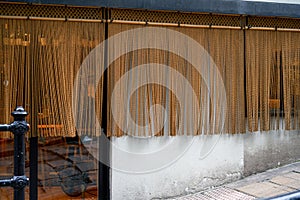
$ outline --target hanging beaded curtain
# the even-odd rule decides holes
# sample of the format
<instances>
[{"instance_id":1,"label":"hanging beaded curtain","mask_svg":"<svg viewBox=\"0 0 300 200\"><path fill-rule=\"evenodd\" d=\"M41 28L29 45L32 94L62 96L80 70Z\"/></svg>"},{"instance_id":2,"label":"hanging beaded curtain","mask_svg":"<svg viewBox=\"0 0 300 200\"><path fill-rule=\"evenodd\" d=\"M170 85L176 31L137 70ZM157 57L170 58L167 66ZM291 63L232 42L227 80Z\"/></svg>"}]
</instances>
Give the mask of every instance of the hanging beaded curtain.
<instances>
[{"instance_id":1,"label":"hanging beaded curtain","mask_svg":"<svg viewBox=\"0 0 300 200\"><path fill-rule=\"evenodd\" d=\"M212 57L214 61L218 67L223 79L226 91L227 105L227 114L225 122L224 133L245 133L246 128L245 123L245 98L244 75L244 40L243 31L239 30L221 29L207 29L206 37L202 38L204 45L206 42L206 47L205 47Z\"/></svg>"},{"instance_id":2,"label":"hanging beaded curtain","mask_svg":"<svg viewBox=\"0 0 300 200\"><path fill-rule=\"evenodd\" d=\"M299 72L298 68L299 64L299 32L288 32L251 30L246 32L246 40L247 48L246 52L247 58L247 68L246 72L247 78L247 109L248 125L249 131L257 131L262 130L264 131L280 129L295 129L299 126L298 105L297 106L298 98L297 94L299 83ZM285 120L281 120L283 115Z\"/></svg>"},{"instance_id":3,"label":"hanging beaded curtain","mask_svg":"<svg viewBox=\"0 0 300 200\"><path fill-rule=\"evenodd\" d=\"M212 58L221 74L225 86L226 92L227 110L223 133L245 133L245 102L244 79L244 56L242 52L244 51L244 44L243 33L241 30L219 29L184 28L177 30L193 38L202 45ZM217 126L220 120L217 119L216 121L210 120L209 130L208 133L215 129L213 126ZM211 83L217 91L218 90L218 86L213 79ZM205 93L200 95L200 103L206 98ZM203 83L201 84L202 89L207 86ZM209 101L206 99L206 103ZM213 115L209 116L213 118Z\"/></svg>"},{"instance_id":4,"label":"hanging beaded curtain","mask_svg":"<svg viewBox=\"0 0 300 200\"><path fill-rule=\"evenodd\" d=\"M1 122L8 123L11 110L17 105L23 105L29 112L31 128L31 135L47 136L75 136L76 133L72 110L72 94L74 81L78 70L83 60L93 48L103 40L103 34L102 24L98 23L76 22L47 21L31 20L13 20L1 19L0 22L2 27L3 40L1 47L1 61L3 65L1 72L1 100L2 110ZM98 103L101 104L101 92L99 93Z\"/></svg>"},{"instance_id":5,"label":"hanging beaded curtain","mask_svg":"<svg viewBox=\"0 0 300 200\"><path fill-rule=\"evenodd\" d=\"M40 36L41 45L39 50L41 55L45 55L40 59L40 72L43 86L41 88L42 106L42 114L41 118L42 124L51 125L57 125L57 128L50 127L45 129L41 129L43 135L50 133L52 135L75 136L75 126L73 122L72 107L72 101L73 83L83 60L89 53L89 52L99 44L103 37L102 24L96 23L90 23L68 22L69 23L49 21L45 23L40 24L42 32ZM98 98L99 104L101 104L101 98ZM45 44L41 43L45 40Z\"/></svg>"},{"instance_id":6,"label":"hanging beaded curtain","mask_svg":"<svg viewBox=\"0 0 300 200\"><path fill-rule=\"evenodd\" d=\"M278 32L278 36L282 42L281 45L281 57L283 85L283 102L285 129L288 130L293 129L291 130L299 129L300 125L300 65L300 32Z\"/></svg>"},{"instance_id":7,"label":"hanging beaded curtain","mask_svg":"<svg viewBox=\"0 0 300 200\"><path fill-rule=\"evenodd\" d=\"M146 49L129 52L115 60L108 69L109 85L108 92L109 96L108 115L108 130L109 134L119 136L126 134L135 136L166 135L189 135L206 134L226 132L227 133L241 133L245 132L245 127L244 71L243 44L243 32L239 30L207 29L196 28L168 28L187 35L197 41L211 55L221 74L224 82L227 96L227 115L225 121L225 128L221 130L222 119L219 118L218 113L220 109L219 105L214 105L210 96L207 90L207 86L201 76L193 66L185 59L170 51L166 51L154 49ZM127 126L128 124L127 119L121 116L114 116L111 111L113 106L119 104L123 104L128 99L111 99L111 95L116 88L117 82L127 75L132 78L126 84L126 90L117 92L127 96L133 84L131 81L136 81L135 77L142 76L139 74L135 74L134 68L146 63L151 63L162 64L170 67L184 76L195 92L200 110L192 109L191 113L186 112L188 109L187 100L190 96L184 95L184 102L180 102L176 95L173 91L161 85L153 84L143 85L130 95L129 112L131 117L138 125L142 126L150 123L148 131L141 132L139 128ZM187 94L186 90L189 88L185 85L181 85L172 77L170 72L153 74L153 72L150 65L146 77L155 76L165 76L161 78L175 86L181 94ZM109 24L109 37L124 31L142 27L138 25L120 24ZM212 75L209 81L214 91L210 91L213 95L220 87ZM137 45L143 38L134 37L134 41L130 39L129 45ZM198 114L200 117L198 123L193 124L191 123ZM192 47L184 46L181 48L186 48L188 53L192 51ZM117 47L118 44L109 44ZM218 98L217 95L211 98ZM114 48L116 52L119 48Z\"/></svg>"},{"instance_id":8,"label":"hanging beaded curtain","mask_svg":"<svg viewBox=\"0 0 300 200\"><path fill-rule=\"evenodd\" d=\"M1 28L2 26L1 37L2 38L1 45L1 78L0 76L1 82L0 87L1 95L0 100L1 108L0 123L10 123L12 120L10 112L18 105L21 105L28 110L28 100L30 91L29 84L29 76L30 58L31 54L29 45L30 35L28 31L28 27L24 21L18 20L0 20ZM13 136L9 132L1 133L1 137L7 138Z\"/></svg>"},{"instance_id":9,"label":"hanging beaded curtain","mask_svg":"<svg viewBox=\"0 0 300 200\"><path fill-rule=\"evenodd\" d=\"M246 59L247 67L246 65L247 93L247 103L248 123L248 127L249 131L268 130L270 129L269 98L270 100L270 72L272 61L271 63L273 52L272 52L276 47L276 41L274 32L266 31L247 31L246 36ZM279 97L275 94L274 98L276 99ZM276 82L276 76L275 79Z\"/></svg>"}]
</instances>

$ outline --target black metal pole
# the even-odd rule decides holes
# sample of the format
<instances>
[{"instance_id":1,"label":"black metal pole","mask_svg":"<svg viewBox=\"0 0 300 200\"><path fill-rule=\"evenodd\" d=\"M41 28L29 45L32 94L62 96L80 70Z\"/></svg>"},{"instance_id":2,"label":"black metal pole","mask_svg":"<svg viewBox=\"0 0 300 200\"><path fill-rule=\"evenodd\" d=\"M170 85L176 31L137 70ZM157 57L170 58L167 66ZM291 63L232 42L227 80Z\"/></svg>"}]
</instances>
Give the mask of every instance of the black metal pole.
<instances>
[{"instance_id":1,"label":"black metal pole","mask_svg":"<svg viewBox=\"0 0 300 200\"><path fill-rule=\"evenodd\" d=\"M7 187L12 185L12 183L13 179L3 179L5 180L0 180L0 187Z\"/></svg>"},{"instance_id":2,"label":"black metal pole","mask_svg":"<svg viewBox=\"0 0 300 200\"><path fill-rule=\"evenodd\" d=\"M9 131L10 125L6 124L1 124L0 126L0 130L1 132L4 131Z\"/></svg>"},{"instance_id":3,"label":"black metal pole","mask_svg":"<svg viewBox=\"0 0 300 200\"><path fill-rule=\"evenodd\" d=\"M24 200L25 198L25 186L28 185L29 181L27 177L25 175L25 133L29 130L29 126L26 121L25 118L28 114L24 109L23 107L17 107L12 113L13 118L14 116L14 121L10 126L10 130L14 135L14 173L13 182L12 186L14 187L14 200Z\"/></svg>"},{"instance_id":4,"label":"black metal pole","mask_svg":"<svg viewBox=\"0 0 300 200\"><path fill-rule=\"evenodd\" d=\"M108 93L108 72L106 69L104 73L103 86L103 94L102 115L102 126L105 136L103 135L100 136L100 142L99 147L100 145L99 151L100 157L104 158L104 162L103 164L100 160L98 163L98 168L99 166L98 173L98 199L101 200L103 199L108 200L110 199L110 168L106 164L110 163L110 144L104 141L102 137L107 137L107 115ZM107 8L103 8L103 17L105 20L105 31L104 62L104 66L107 67L107 59L108 53L107 55L108 47L107 41L108 37L108 23L107 21L109 17L109 11Z\"/></svg>"},{"instance_id":5,"label":"black metal pole","mask_svg":"<svg viewBox=\"0 0 300 200\"><path fill-rule=\"evenodd\" d=\"M25 186L27 186L29 182L29 180L25 175L25 133L29 130L29 126L26 121L25 118L27 116L27 112L22 108L24 107L17 107L12 113L13 118L14 116L14 122L9 125L5 124L0 125L0 131L11 131L14 135L14 175L11 179L1 180L0 181L0 187L10 186L14 188L14 200L24 200L25 198Z\"/></svg>"},{"instance_id":6,"label":"black metal pole","mask_svg":"<svg viewBox=\"0 0 300 200\"><path fill-rule=\"evenodd\" d=\"M10 186L14 188L14 200L24 200L25 198L25 186L27 186L29 182L29 180L25 175L25 133L29 130L29 126L26 121L25 118L26 117L28 113L22 108L24 107L18 107L12 112L12 116L14 117L14 122L9 125L5 124L1 124L0 127L0 131L11 131L14 135L14 176L10 179L0 180L0 187L3 187Z\"/></svg>"},{"instance_id":7,"label":"black metal pole","mask_svg":"<svg viewBox=\"0 0 300 200\"><path fill-rule=\"evenodd\" d=\"M30 140L30 152L29 159L30 175L29 196L30 200L37 200L38 198L38 159L38 137L31 137Z\"/></svg>"}]
</instances>

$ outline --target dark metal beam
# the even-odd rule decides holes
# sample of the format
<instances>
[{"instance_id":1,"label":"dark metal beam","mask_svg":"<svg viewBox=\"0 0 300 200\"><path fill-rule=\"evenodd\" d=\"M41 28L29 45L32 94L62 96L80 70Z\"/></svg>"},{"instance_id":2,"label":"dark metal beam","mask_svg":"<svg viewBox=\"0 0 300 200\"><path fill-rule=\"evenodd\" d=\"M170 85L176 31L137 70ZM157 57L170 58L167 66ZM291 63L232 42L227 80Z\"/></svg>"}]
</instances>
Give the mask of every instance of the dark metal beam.
<instances>
[{"instance_id":1,"label":"dark metal beam","mask_svg":"<svg viewBox=\"0 0 300 200\"><path fill-rule=\"evenodd\" d=\"M4 2L21 2L25 3L46 4L58 4L62 5L83 6L94 6L99 7L120 8L141 9L154 10L166 10L170 11L193 12L218 13L221 14L238 14L245 15L266 16L289 17L296 18L300 18L300 3L288 1L284 2L283 0L275 0L271 2L259 0L260 1L230 0L170 0L166 1L156 0L116 0L112 1L106 0L91 0L87 1L83 0L8 0Z\"/></svg>"},{"instance_id":2,"label":"dark metal beam","mask_svg":"<svg viewBox=\"0 0 300 200\"><path fill-rule=\"evenodd\" d=\"M107 116L108 96L108 70L104 70L103 81L103 93L102 116L102 120L101 125L103 129L103 132L99 139L99 159L100 157L98 164L99 169L98 170L98 199L100 200L104 199L109 200L111 199L110 191L111 193L111 184L110 169L109 165L111 158L111 150L110 143L106 142L105 138L108 136L107 134L108 130L107 123L108 114ZM104 65L106 68L107 64L107 60L106 58L108 57L107 50L108 46L107 42L108 36L108 22L106 21L104 25L105 25L105 32L104 61ZM107 8L103 8L103 19L108 19L109 17L109 11Z\"/></svg>"},{"instance_id":3,"label":"dark metal beam","mask_svg":"<svg viewBox=\"0 0 300 200\"><path fill-rule=\"evenodd\" d=\"M30 151L29 160L30 168L29 166L30 172L30 182L29 186L30 190L29 194L30 200L37 200L38 198L38 137L31 137L30 140Z\"/></svg>"}]
</instances>

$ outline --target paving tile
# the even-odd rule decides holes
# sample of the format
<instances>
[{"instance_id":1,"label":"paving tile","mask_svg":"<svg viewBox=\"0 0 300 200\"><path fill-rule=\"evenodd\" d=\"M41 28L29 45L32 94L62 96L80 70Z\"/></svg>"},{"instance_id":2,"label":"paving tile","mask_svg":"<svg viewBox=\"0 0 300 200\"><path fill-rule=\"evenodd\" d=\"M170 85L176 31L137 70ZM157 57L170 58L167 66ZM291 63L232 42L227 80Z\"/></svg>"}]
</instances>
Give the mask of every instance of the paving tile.
<instances>
[{"instance_id":1,"label":"paving tile","mask_svg":"<svg viewBox=\"0 0 300 200\"><path fill-rule=\"evenodd\" d=\"M280 186L285 186L286 188L295 189L293 190L300 189L300 181L296 179L290 177L294 177L294 174L290 174L290 176L286 177L288 176L279 176L275 177L272 179L270 181L277 184L282 185Z\"/></svg>"},{"instance_id":2,"label":"paving tile","mask_svg":"<svg viewBox=\"0 0 300 200\"><path fill-rule=\"evenodd\" d=\"M54 171L59 171L67 167L72 166L72 163L69 162L65 160L54 160L56 161L51 161L46 163L48 164L54 169L56 170Z\"/></svg>"},{"instance_id":3,"label":"paving tile","mask_svg":"<svg viewBox=\"0 0 300 200\"><path fill-rule=\"evenodd\" d=\"M84 161L88 161L89 159L89 157L85 155L80 155L82 156L78 155L71 155L73 156L68 156L68 160L69 158L72 162L76 163L77 162Z\"/></svg>"},{"instance_id":4,"label":"paving tile","mask_svg":"<svg viewBox=\"0 0 300 200\"><path fill-rule=\"evenodd\" d=\"M58 173L54 173L57 172L50 166L46 164L40 164L38 168L38 178L41 180L50 179L58 175L56 174Z\"/></svg>"},{"instance_id":5,"label":"paving tile","mask_svg":"<svg viewBox=\"0 0 300 200\"><path fill-rule=\"evenodd\" d=\"M61 180L58 176L56 178L44 180L39 180L38 185L44 187L60 186Z\"/></svg>"},{"instance_id":6,"label":"paving tile","mask_svg":"<svg viewBox=\"0 0 300 200\"><path fill-rule=\"evenodd\" d=\"M237 190L245 193L251 195L256 196L260 195L263 191L272 189L274 187L272 186L267 185L263 182L258 182L260 183L254 183L238 188L236 188Z\"/></svg>"},{"instance_id":7,"label":"paving tile","mask_svg":"<svg viewBox=\"0 0 300 200\"><path fill-rule=\"evenodd\" d=\"M263 195L264 196L259 196L262 197L266 198L273 197L283 194L288 193L293 191L295 190L291 189L285 188L286 189L281 189L273 190L269 192L266 191Z\"/></svg>"},{"instance_id":8,"label":"paving tile","mask_svg":"<svg viewBox=\"0 0 300 200\"><path fill-rule=\"evenodd\" d=\"M296 180L296 181L289 183L288 183L285 185L296 190L300 190L300 181Z\"/></svg>"},{"instance_id":9,"label":"paving tile","mask_svg":"<svg viewBox=\"0 0 300 200\"><path fill-rule=\"evenodd\" d=\"M184 197L174 198L177 200L252 200L256 198L254 197L226 187L220 187L215 189L214 189L203 192L185 196Z\"/></svg>"},{"instance_id":10,"label":"paving tile","mask_svg":"<svg viewBox=\"0 0 300 200\"><path fill-rule=\"evenodd\" d=\"M95 170L96 168L96 166L94 162L90 161L88 161L84 162L76 163L76 166L83 172L92 171L90 170Z\"/></svg>"},{"instance_id":11,"label":"paving tile","mask_svg":"<svg viewBox=\"0 0 300 200\"><path fill-rule=\"evenodd\" d=\"M248 195L232 189L224 187L222 187L202 193L207 196L214 198L212 199L223 200L250 200L255 199L255 197Z\"/></svg>"},{"instance_id":12,"label":"paving tile","mask_svg":"<svg viewBox=\"0 0 300 200\"><path fill-rule=\"evenodd\" d=\"M270 180L270 181L277 184L284 185L292 182L296 182L294 181L296 180L290 177L282 176L277 176L273 178Z\"/></svg>"},{"instance_id":13,"label":"paving tile","mask_svg":"<svg viewBox=\"0 0 300 200\"><path fill-rule=\"evenodd\" d=\"M172 200L215 200L215 199L201 194L199 193L195 194L189 195L182 197L180 197Z\"/></svg>"},{"instance_id":14,"label":"paving tile","mask_svg":"<svg viewBox=\"0 0 300 200\"><path fill-rule=\"evenodd\" d=\"M247 194L258 197L264 197L275 196L279 193L285 193L290 192L290 189L283 186L279 185L266 181L265 182L255 183L239 188L236 189Z\"/></svg>"},{"instance_id":15,"label":"paving tile","mask_svg":"<svg viewBox=\"0 0 300 200\"><path fill-rule=\"evenodd\" d=\"M39 153L38 161L50 161L59 160L62 158L57 155L46 152L41 151L43 152Z\"/></svg>"},{"instance_id":16,"label":"paving tile","mask_svg":"<svg viewBox=\"0 0 300 200\"><path fill-rule=\"evenodd\" d=\"M202 192L195 194L177 198L173 199L180 200L223 200L227 199L234 200L251 200L257 198L263 198L272 197L291 192L295 191L300 189L300 163L294 163L291 165L280 168L272 170L252 176L236 182L214 189ZM236 191L237 193L231 192Z\"/></svg>"},{"instance_id":17,"label":"paving tile","mask_svg":"<svg viewBox=\"0 0 300 200\"><path fill-rule=\"evenodd\" d=\"M291 172L289 173L283 175L283 176L295 179L300 181L300 173L295 172Z\"/></svg>"}]
</instances>

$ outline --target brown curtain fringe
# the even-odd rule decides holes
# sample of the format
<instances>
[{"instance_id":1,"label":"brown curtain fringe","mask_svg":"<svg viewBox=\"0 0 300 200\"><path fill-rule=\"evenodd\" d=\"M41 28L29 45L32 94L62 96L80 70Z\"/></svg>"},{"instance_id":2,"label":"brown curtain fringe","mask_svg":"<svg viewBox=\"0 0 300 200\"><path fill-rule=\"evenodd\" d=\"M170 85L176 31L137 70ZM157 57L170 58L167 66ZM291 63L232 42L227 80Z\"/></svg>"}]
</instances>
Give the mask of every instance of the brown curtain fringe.
<instances>
[{"instance_id":1,"label":"brown curtain fringe","mask_svg":"<svg viewBox=\"0 0 300 200\"><path fill-rule=\"evenodd\" d=\"M57 136L75 136L76 132L72 110L72 93L74 81L78 70L83 60L93 48L103 40L103 24L99 23L77 22L69 22L34 20L23 20L1 19L0 24L2 28L1 37L3 40L1 47L1 62L3 67L1 75L1 94L0 103L4 105L1 111L1 123L8 123L10 120L10 113L16 105L23 105L29 113L29 122L31 126L30 132L31 136L40 136L44 137ZM10 137L9 134L3 137Z\"/></svg>"},{"instance_id":2,"label":"brown curtain fringe","mask_svg":"<svg viewBox=\"0 0 300 200\"><path fill-rule=\"evenodd\" d=\"M139 89L132 98L130 114L141 125L147 124L149 121L147 114L151 112L149 110L152 105L159 104L169 111L167 118L168 125L164 129L154 135L189 135L225 133L245 133L244 92L244 80L242 74L244 73L243 64L243 55L239 52L243 52L243 32L239 30L211 29L198 29L182 27L171 27L169 28L185 34L197 41L209 52L218 67L223 77L227 93L227 102L228 114L225 123L224 131L219 129L221 121L214 113L218 112L214 109L207 95L206 86L198 72L188 63L182 58L167 51L153 50L133 52L129 54L124 55L110 66L109 77L114 77L109 80L109 94L111 93L117 81L127 72L136 66L146 63L160 63L171 67L185 76L193 87L199 101L198 103L201 107L200 125L187 123L199 113L179 113L180 106L187 105L179 103L174 94L163 87L155 85L146 86ZM109 25L109 36L112 36L123 31L140 27L139 25L127 24L117 24L113 23ZM109 123L109 130L111 134L118 136L125 134L129 135L138 136L140 133L127 127L132 131L125 133L114 123ZM161 114L154 111L155 121L150 121L150 127L160 127ZM108 121L115 121L109 108ZM185 115L184 122L180 122L180 115ZM120 101L115 103L119 104L124 103L125 99L120 99ZM212 79L210 84L215 84L218 91L218 87ZM178 132L181 124L183 132ZM179 85L176 87L181 87L184 92L185 87ZM144 107L149 112L143 112ZM169 81L174 81L171 76ZM217 104L215 109L219 109ZM149 68L149 77L151 72ZM125 118L123 123L126 124ZM135 41L139 41L138 37ZM160 74L155 75L160 77Z\"/></svg>"},{"instance_id":3,"label":"brown curtain fringe","mask_svg":"<svg viewBox=\"0 0 300 200\"><path fill-rule=\"evenodd\" d=\"M300 41L299 32L293 31L256 30L252 29L242 30L238 28L212 28L176 26L167 27L184 34L196 40L210 55L218 67L223 79L226 90L227 100L227 111L224 130L220 129L221 120L216 114L220 108L218 104L213 107L208 95L204 81L191 64L175 54L166 51L150 49L145 49L128 53L115 60L108 69L108 120L108 135L115 136L130 135L134 136L191 135L227 133L239 133L285 129L299 129L300 123L300 74ZM1 31L0 35L3 41L0 46L0 95L0 123L7 123L11 121L10 113L16 105L23 105L30 114L31 136L51 137L56 136L75 136L76 132L84 135L97 136L102 132L95 129L94 123L96 119L101 123L103 82L102 78L98 85L90 85L87 78L82 84L86 84L87 91L76 91L82 93L87 93L87 99L76 99L75 105L78 109L76 123L73 118L72 101L72 94L76 75L84 59L96 45L100 44L104 39L104 25L101 20L78 20L56 21L38 18L31 20L10 19L0 18ZM150 124L148 132L141 132L135 127L128 127L124 131L117 125L111 111L112 105L125 103L125 99L119 99L111 103L111 94L118 80L126 73L135 67L147 63L157 63L169 66L183 75L192 86L198 99L201 112L184 113L186 104L181 104L173 93L166 88L158 85L152 84L141 87L133 93L130 99L129 110L130 115L135 122L141 126ZM123 31L141 27L141 24L121 23L114 21L108 24L108 37L112 36ZM196 115L200 115L199 125L190 123ZM96 73L91 61L87 74ZM96 116L91 116L87 108L96 108ZM219 87L212 78L211 83L217 92ZM171 77L162 77L171 82L177 83ZM176 85L180 90L185 91L185 85ZM130 83L125 91L119 91L125 94L131 88ZM161 74L154 74L149 69L149 75L162 76ZM76 130L75 123L81 125L80 130ZM0 137L11 137L9 132ZM140 38L136 38L133 42L137 45ZM161 107L167 111L167 116L162 112ZM246 55L245 65L243 51ZM165 26L167 24L151 24ZM126 124L126 118L121 123ZM244 41L247 46L244 50ZM114 50L119 50L117 45ZM131 75L137 77L137 73ZM181 122L181 116L185 116ZM163 123L167 120L167 126Z\"/></svg>"},{"instance_id":4,"label":"brown curtain fringe","mask_svg":"<svg viewBox=\"0 0 300 200\"><path fill-rule=\"evenodd\" d=\"M264 131L282 129L288 130L293 129L297 129L299 126L299 110L298 105L299 95L298 91L300 78L299 80L300 68L299 61L300 57L299 32L283 32L250 30L246 32L247 54L247 65L246 69L247 85L247 97L248 125L249 131L256 131L260 130Z\"/></svg>"}]
</instances>

